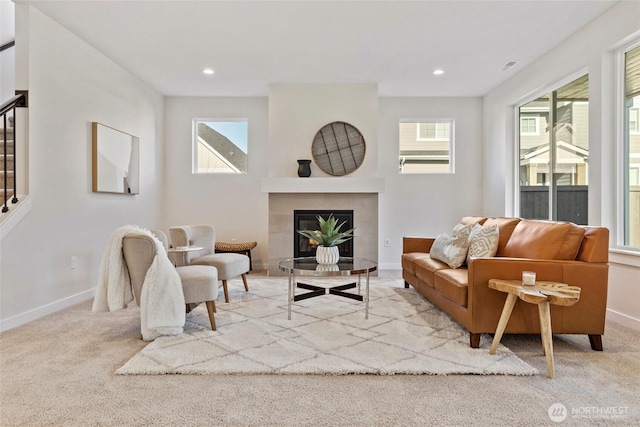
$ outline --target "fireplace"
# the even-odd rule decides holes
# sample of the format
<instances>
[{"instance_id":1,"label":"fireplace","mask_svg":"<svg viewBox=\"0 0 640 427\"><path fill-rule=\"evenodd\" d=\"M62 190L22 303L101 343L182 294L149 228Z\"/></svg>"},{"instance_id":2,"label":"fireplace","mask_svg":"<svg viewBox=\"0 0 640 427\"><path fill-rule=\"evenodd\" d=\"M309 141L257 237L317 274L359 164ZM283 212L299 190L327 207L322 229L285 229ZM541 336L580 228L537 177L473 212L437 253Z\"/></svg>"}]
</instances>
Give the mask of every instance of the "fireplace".
<instances>
[{"instance_id":1,"label":"fireplace","mask_svg":"<svg viewBox=\"0 0 640 427\"><path fill-rule=\"evenodd\" d=\"M337 220L339 224L345 223L340 230L345 231L354 228L353 221L353 210L294 210L293 221L294 219L294 257L306 257L315 256L317 245L309 239L299 234L296 230L315 229L319 228L317 216L320 216L326 220L332 214ZM353 242L353 238L338 245L340 256L349 257L354 257Z\"/></svg>"},{"instance_id":2,"label":"fireplace","mask_svg":"<svg viewBox=\"0 0 640 427\"><path fill-rule=\"evenodd\" d=\"M269 274L275 276L283 274L278 267L279 261L294 257L294 235L299 234L295 231L294 210L313 210L335 212L342 210L353 210L353 224L356 229L352 240L354 256L374 261L378 261L378 193L317 193L291 192L279 192L269 192L269 213L268 264ZM298 179L306 182L312 178ZM317 227L314 222L313 227Z\"/></svg>"}]
</instances>

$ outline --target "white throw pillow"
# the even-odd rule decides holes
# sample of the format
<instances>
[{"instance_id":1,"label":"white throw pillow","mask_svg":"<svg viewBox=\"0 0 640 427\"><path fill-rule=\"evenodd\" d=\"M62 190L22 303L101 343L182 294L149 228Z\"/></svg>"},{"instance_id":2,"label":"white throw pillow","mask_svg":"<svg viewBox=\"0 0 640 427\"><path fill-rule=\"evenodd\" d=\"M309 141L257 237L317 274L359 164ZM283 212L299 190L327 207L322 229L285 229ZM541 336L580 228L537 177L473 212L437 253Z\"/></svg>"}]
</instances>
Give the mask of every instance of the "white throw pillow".
<instances>
[{"instance_id":1,"label":"white throw pillow","mask_svg":"<svg viewBox=\"0 0 640 427\"><path fill-rule=\"evenodd\" d=\"M459 223L453 229L450 235L454 237L463 237L468 238L470 234L473 229L477 224L472 224L466 225Z\"/></svg>"},{"instance_id":2,"label":"white throw pillow","mask_svg":"<svg viewBox=\"0 0 640 427\"><path fill-rule=\"evenodd\" d=\"M483 227L479 225L476 225L471 232L469 236L469 243L467 260L471 258L484 257L491 257L495 256L498 248L499 240L499 230L497 225L487 227Z\"/></svg>"},{"instance_id":3,"label":"white throw pillow","mask_svg":"<svg viewBox=\"0 0 640 427\"><path fill-rule=\"evenodd\" d=\"M466 235L458 236L454 236L446 234L440 234L435 240L430 251L430 257L443 262L453 269L458 268L463 264L466 259L468 247L468 238Z\"/></svg>"}]
</instances>

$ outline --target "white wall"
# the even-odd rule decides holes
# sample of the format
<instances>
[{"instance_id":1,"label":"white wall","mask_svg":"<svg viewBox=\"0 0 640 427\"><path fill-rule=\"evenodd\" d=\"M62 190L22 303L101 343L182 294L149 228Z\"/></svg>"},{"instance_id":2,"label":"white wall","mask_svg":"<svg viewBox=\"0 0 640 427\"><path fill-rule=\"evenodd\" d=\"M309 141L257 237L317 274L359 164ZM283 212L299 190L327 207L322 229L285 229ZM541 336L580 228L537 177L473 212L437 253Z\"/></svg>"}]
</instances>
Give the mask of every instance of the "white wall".
<instances>
[{"instance_id":1,"label":"white wall","mask_svg":"<svg viewBox=\"0 0 640 427\"><path fill-rule=\"evenodd\" d=\"M15 95L15 47L6 50L0 53L0 105ZM9 0L0 0L0 45L5 44L15 39L14 3Z\"/></svg>"},{"instance_id":2,"label":"white wall","mask_svg":"<svg viewBox=\"0 0 640 427\"><path fill-rule=\"evenodd\" d=\"M28 5L17 4L16 17L22 25L24 62L18 63L18 72L28 73L29 95L29 147L31 211L4 239L1 246L0 295L1 330L7 329L92 296L97 282L99 263L108 237L116 227L131 223L152 227L160 225L163 175L163 97L59 25ZM140 137L141 158L140 195L134 196L91 193L91 121L97 121ZM70 256L77 257L77 269L70 270Z\"/></svg>"},{"instance_id":3,"label":"white wall","mask_svg":"<svg viewBox=\"0 0 640 427\"><path fill-rule=\"evenodd\" d=\"M261 178L267 175L268 166L267 129L267 98L184 97L169 97L165 99L166 171L164 217L164 228L167 233L170 225L211 224L216 228L217 240L230 242L235 238L237 242L257 241L258 245L252 252L253 268L263 268L268 262L267 250L268 244L268 193L261 193ZM248 133L248 164L249 170L247 174L192 174L192 122L193 118L247 118L249 126Z\"/></svg>"},{"instance_id":4,"label":"white wall","mask_svg":"<svg viewBox=\"0 0 640 427\"><path fill-rule=\"evenodd\" d=\"M380 98L379 165L380 175L385 177L386 191L379 196L380 207L379 218L380 237L379 260L381 268L399 269L403 236L425 236L434 237L441 233L449 231L463 216L482 214L482 160L484 156L481 140L482 132L482 100L478 98L417 98ZM454 174L399 174L399 119L418 119L451 118L455 120ZM391 247L383 247L386 239L390 239Z\"/></svg>"},{"instance_id":5,"label":"white wall","mask_svg":"<svg viewBox=\"0 0 640 427\"><path fill-rule=\"evenodd\" d=\"M616 167L616 126L614 122L616 103L613 63L613 50L634 34L640 33L640 2L621 2L502 85L484 97L484 145L486 153L493 153L491 158L485 156L483 194L485 215L514 215L513 197L516 185L513 179L516 152L514 108L519 103L544 90L555 88L556 84L585 72L589 72L589 124L590 142L589 181L589 224L607 226L611 231L611 243L615 245L616 225L615 215L617 174ZM624 319L640 329L640 272L638 256L622 256L612 252L610 268L608 308L617 314L616 319Z\"/></svg>"},{"instance_id":6,"label":"white wall","mask_svg":"<svg viewBox=\"0 0 640 427\"><path fill-rule=\"evenodd\" d=\"M378 109L378 91L377 84L276 84L269 87L269 177L297 177L297 159L312 159L311 146L316 133L325 125L335 121L344 121L356 127L363 135L366 145L366 153L362 165L348 177L357 178L370 178L378 176L378 129L377 125ZM312 162L311 167L312 172L311 177L331 177Z\"/></svg>"},{"instance_id":7,"label":"white wall","mask_svg":"<svg viewBox=\"0 0 640 427\"><path fill-rule=\"evenodd\" d=\"M385 179L385 192L380 194L379 211L379 261L381 269L399 269L403 235L435 235L448 230L463 216L477 214L482 210L481 183L481 165L477 160L482 158L481 133L482 108L480 98L378 98L375 85L273 85L268 98L217 98L170 97L165 100L166 170L166 191L164 227L183 224L210 223L216 226L219 240L258 241L258 247L252 251L255 267L266 268L268 263L268 194L261 191L261 179L268 177L297 177L297 158L311 158L310 147L316 132L324 125L335 120L347 121L360 129L367 143L367 153L363 165L351 175L363 178L381 177ZM398 121L407 117L450 117L456 119L456 175L398 175ZM219 118L249 118L249 173L245 175L195 175L191 174L192 138L191 119L204 117ZM313 165L312 178L328 176ZM384 238L390 239L391 247L384 247Z\"/></svg>"}]
</instances>

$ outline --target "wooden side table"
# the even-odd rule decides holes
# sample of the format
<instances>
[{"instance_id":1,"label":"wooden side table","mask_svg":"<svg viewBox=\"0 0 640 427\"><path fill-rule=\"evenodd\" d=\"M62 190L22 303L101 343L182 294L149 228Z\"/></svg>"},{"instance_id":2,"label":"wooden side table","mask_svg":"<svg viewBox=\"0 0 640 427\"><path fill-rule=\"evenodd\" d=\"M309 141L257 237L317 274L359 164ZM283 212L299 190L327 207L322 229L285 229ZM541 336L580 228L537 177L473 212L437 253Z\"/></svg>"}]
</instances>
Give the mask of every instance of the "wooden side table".
<instances>
[{"instance_id":1,"label":"wooden side table","mask_svg":"<svg viewBox=\"0 0 640 427\"><path fill-rule=\"evenodd\" d=\"M538 305L540 320L542 344L547 364L549 378L555 378L554 365L552 335L550 315L550 304L565 306L572 306L579 300L581 288L556 282L542 281L537 281L535 286L526 286L519 280L490 279L488 283L488 287L508 294L489 353L494 354L503 334L517 299L529 303Z\"/></svg>"}]
</instances>

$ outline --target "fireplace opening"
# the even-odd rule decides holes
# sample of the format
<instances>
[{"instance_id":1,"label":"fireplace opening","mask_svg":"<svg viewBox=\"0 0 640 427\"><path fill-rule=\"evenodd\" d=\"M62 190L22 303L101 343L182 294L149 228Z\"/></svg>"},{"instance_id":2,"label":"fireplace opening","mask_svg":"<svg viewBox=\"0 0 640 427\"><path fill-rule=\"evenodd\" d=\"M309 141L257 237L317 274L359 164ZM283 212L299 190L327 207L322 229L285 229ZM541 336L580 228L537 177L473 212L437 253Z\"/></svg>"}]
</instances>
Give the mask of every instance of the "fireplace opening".
<instances>
[{"instance_id":1,"label":"fireplace opening","mask_svg":"<svg viewBox=\"0 0 640 427\"><path fill-rule=\"evenodd\" d=\"M340 230L345 231L353 228L353 210L294 210L294 257L308 257L315 256L317 247L316 243L298 233L297 230L302 230L311 229L309 230L319 229L317 217L318 215L327 220L332 213L337 220L339 224L345 223ZM341 257L353 257L353 238L338 245L339 251Z\"/></svg>"}]
</instances>

